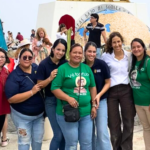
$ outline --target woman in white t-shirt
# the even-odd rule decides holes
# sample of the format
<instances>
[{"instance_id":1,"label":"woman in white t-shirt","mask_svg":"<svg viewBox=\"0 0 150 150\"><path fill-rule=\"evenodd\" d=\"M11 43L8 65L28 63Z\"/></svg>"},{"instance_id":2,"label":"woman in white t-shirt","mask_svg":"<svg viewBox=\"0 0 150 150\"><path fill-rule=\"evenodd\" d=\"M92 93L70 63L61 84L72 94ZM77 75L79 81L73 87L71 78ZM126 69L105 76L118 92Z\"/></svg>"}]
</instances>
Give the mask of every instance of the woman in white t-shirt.
<instances>
[{"instance_id":1,"label":"woman in white t-shirt","mask_svg":"<svg viewBox=\"0 0 150 150\"><path fill-rule=\"evenodd\" d=\"M56 38L59 39L64 39L67 43L67 30L66 25L62 23L62 25L61 23L58 29L58 32L56 34ZM73 35L73 31L72 31L71 36ZM72 30L72 26L71 29Z\"/></svg>"},{"instance_id":2,"label":"woman in white t-shirt","mask_svg":"<svg viewBox=\"0 0 150 150\"><path fill-rule=\"evenodd\" d=\"M132 90L129 84L128 73L129 75L130 58L131 54L128 52L123 50L122 45L124 40L123 39L122 35L118 32L114 32L110 34L110 35L106 45L107 46L106 51L102 56L102 58L107 64L109 66L111 79L111 85L109 90L108 99L108 124L110 131L113 150L132 150L133 148L133 142L132 144L133 136L134 122L135 110L133 101ZM123 129L121 129L121 128L121 119L122 117ZM120 106L121 114L121 118L120 116L119 106Z\"/></svg>"}]
</instances>

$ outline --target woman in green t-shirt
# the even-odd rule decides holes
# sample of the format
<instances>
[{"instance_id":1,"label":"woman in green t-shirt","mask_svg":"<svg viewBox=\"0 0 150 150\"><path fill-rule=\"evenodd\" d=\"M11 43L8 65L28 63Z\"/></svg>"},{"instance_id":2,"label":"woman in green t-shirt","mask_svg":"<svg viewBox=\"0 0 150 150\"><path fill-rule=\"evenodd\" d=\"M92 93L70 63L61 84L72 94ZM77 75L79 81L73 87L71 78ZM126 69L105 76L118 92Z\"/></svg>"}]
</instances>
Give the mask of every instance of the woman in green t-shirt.
<instances>
[{"instance_id":1,"label":"woman in green t-shirt","mask_svg":"<svg viewBox=\"0 0 150 150\"><path fill-rule=\"evenodd\" d=\"M133 90L133 94L135 106L136 110L142 125L144 130L144 134L145 148L146 146L145 150L150 150L150 93L149 95L150 89L150 61L149 57L146 53L146 47L144 43L141 39L136 38L131 42L132 56L132 62L130 74L130 82Z\"/></svg>"},{"instance_id":2,"label":"woman in green t-shirt","mask_svg":"<svg viewBox=\"0 0 150 150\"><path fill-rule=\"evenodd\" d=\"M69 149L77 150L77 144L79 140L81 150L92 150L92 125L93 127L92 118L96 118L96 107L94 99L97 93L96 94L95 80L92 72L89 66L85 64L81 63L83 56L83 50L82 46L78 44L74 44L71 48L70 53L70 58L69 62L62 65L58 68L58 73L55 79L53 80L51 88L52 91L57 98L57 102L56 115L58 123L63 133L65 140L66 144L65 146L65 150L71 150ZM63 107L63 106L68 103L73 107L79 109L80 117L79 121L75 122L67 122L64 120ZM93 107L91 109L91 102L92 100L92 105Z\"/></svg>"}]
</instances>

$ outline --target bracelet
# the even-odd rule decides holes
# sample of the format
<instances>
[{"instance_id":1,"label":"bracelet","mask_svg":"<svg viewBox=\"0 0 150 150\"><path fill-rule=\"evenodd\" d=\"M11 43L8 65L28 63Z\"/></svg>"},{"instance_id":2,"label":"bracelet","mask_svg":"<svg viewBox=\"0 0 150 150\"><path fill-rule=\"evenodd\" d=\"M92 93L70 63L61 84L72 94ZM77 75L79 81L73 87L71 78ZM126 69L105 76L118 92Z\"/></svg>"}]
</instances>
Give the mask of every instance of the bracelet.
<instances>
[{"instance_id":1,"label":"bracelet","mask_svg":"<svg viewBox=\"0 0 150 150\"><path fill-rule=\"evenodd\" d=\"M98 105L94 104L91 106L96 108L97 106Z\"/></svg>"},{"instance_id":2,"label":"bracelet","mask_svg":"<svg viewBox=\"0 0 150 150\"><path fill-rule=\"evenodd\" d=\"M33 96L33 93L31 89L31 96Z\"/></svg>"}]
</instances>

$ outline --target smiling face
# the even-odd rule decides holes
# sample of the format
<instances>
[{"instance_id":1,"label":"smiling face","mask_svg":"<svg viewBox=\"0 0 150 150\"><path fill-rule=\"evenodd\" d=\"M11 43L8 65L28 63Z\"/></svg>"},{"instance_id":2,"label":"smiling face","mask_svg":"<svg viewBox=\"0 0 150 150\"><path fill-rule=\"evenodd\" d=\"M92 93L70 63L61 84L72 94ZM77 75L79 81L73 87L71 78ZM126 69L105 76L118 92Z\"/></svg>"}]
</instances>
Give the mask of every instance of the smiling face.
<instances>
[{"instance_id":1,"label":"smiling face","mask_svg":"<svg viewBox=\"0 0 150 150\"><path fill-rule=\"evenodd\" d=\"M6 61L6 58L4 53L2 52L0 52L0 68L2 68Z\"/></svg>"},{"instance_id":2,"label":"smiling face","mask_svg":"<svg viewBox=\"0 0 150 150\"><path fill-rule=\"evenodd\" d=\"M60 60L65 54L65 46L61 43L60 43L53 49L52 49L54 56L55 59Z\"/></svg>"},{"instance_id":3,"label":"smiling face","mask_svg":"<svg viewBox=\"0 0 150 150\"><path fill-rule=\"evenodd\" d=\"M70 53L70 61L75 64L80 64L81 60L82 62L83 54L83 49L79 46L75 47L74 47Z\"/></svg>"},{"instance_id":4,"label":"smiling face","mask_svg":"<svg viewBox=\"0 0 150 150\"><path fill-rule=\"evenodd\" d=\"M94 62L94 60L96 57L96 47L95 47L91 45L90 45L86 51L85 52L85 59L91 62Z\"/></svg>"},{"instance_id":5,"label":"smiling face","mask_svg":"<svg viewBox=\"0 0 150 150\"><path fill-rule=\"evenodd\" d=\"M121 38L117 36L116 36L112 38L112 47L115 52L123 51L122 50L122 43L123 45Z\"/></svg>"},{"instance_id":6,"label":"smiling face","mask_svg":"<svg viewBox=\"0 0 150 150\"><path fill-rule=\"evenodd\" d=\"M29 68L32 63L33 56L32 55L29 51L25 51L21 56L20 61L20 65L25 68Z\"/></svg>"},{"instance_id":7,"label":"smiling face","mask_svg":"<svg viewBox=\"0 0 150 150\"><path fill-rule=\"evenodd\" d=\"M144 49L140 43L135 41L134 41L131 46L132 51L133 55L135 55L137 57L142 57L144 54Z\"/></svg>"}]
</instances>

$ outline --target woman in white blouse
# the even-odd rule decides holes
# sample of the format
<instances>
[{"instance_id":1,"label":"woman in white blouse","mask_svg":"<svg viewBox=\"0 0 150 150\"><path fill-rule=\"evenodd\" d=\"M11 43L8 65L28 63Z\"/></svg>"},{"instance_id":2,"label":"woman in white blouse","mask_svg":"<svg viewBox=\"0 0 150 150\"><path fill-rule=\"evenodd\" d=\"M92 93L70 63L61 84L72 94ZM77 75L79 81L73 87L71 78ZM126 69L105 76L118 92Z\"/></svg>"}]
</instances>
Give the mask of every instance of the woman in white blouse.
<instances>
[{"instance_id":1,"label":"woman in white blouse","mask_svg":"<svg viewBox=\"0 0 150 150\"><path fill-rule=\"evenodd\" d=\"M62 25L61 23L58 29L58 32L56 34L56 38L59 39L64 39L67 43L67 29L66 25L62 23ZM71 33L71 37L73 34L73 30ZM72 31L72 26L71 29Z\"/></svg>"},{"instance_id":2,"label":"woman in white blouse","mask_svg":"<svg viewBox=\"0 0 150 150\"><path fill-rule=\"evenodd\" d=\"M128 52L123 50L122 46L124 41L122 35L118 32L114 32L112 33L111 33L107 42L107 52L102 55L102 59L106 62L110 69L111 79L111 85L109 90L108 101L108 125L110 130L112 146L113 146L113 150L131 150L133 149L132 144L133 135L134 121L135 111L132 94L132 90L129 84L128 73L129 75L130 53ZM121 128L121 119L122 117L123 129L121 129ZM121 112L121 116L120 118L119 107L120 106Z\"/></svg>"}]
</instances>

